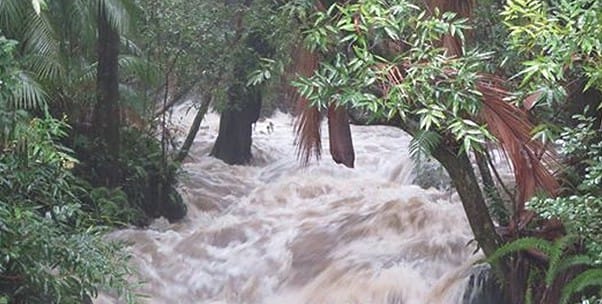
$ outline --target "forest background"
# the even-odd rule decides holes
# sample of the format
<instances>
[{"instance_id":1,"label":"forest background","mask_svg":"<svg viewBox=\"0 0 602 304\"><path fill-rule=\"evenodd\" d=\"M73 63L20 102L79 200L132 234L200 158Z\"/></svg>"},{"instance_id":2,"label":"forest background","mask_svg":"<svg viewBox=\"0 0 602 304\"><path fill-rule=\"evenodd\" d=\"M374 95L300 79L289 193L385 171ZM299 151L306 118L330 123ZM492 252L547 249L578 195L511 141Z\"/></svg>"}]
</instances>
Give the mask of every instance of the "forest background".
<instances>
[{"instance_id":1,"label":"forest background","mask_svg":"<svg viewBox=\"0 0 602 304\"><path fill-rule=\"evenodd\" d=\"M206 112L212 108L221 114L219 134L211 154L231 164L247 164L251 158L251 124L277 108L299 115L297 141L302 162L319 153L318 121L325 115L334 127L330 131L337 151L332 158L348 166L353 164L348 123L397 125L412 136L411 151L418 165L429 156L440 162L458 192L477 241L497 275L499 288L505 291L508 303L600 303L602 280L602 56L602 3L594 0L488 0L475 3L469 0L395 1L390 0L322 1L230 0L0 0L0 303L88 303L101 289L121 295L126 302L137 301L124 244L106 241L103 237L110 230L127 225L145 226L161 215L173 222L184 217L187 209L176 190L178 173ZM188 134L176 134L168 122L172 106L191 99L198 113ZM510 184L499 179L491 162L491 151L502 149L514 168L515 180Z\"/></svg>"}]
</instances>

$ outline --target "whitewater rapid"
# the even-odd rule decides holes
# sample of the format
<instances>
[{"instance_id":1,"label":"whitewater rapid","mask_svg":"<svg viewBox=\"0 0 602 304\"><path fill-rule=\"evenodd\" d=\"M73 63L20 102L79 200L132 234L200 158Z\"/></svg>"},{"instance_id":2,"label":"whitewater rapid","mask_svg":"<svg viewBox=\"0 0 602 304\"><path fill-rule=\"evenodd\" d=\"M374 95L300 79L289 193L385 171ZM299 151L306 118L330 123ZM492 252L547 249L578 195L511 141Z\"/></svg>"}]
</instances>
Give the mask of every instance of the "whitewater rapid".
<instances>
[{"instance_id":1,"label":"whitewater rapid","mask_svg":"<svg viewBox=\"0 0 602 304\"><path fill-rule=\"evenodd\" d=\"M471 233L461 205L454 193L423 189L413 184L412 164L408 156L409 137L397 128L382 126L351 126L356 153L356 169L349 169L332 163L326 147L321 162L314 161L307 167L302 167L296 159L291 116L280 113L257 123L253 132L253 163L248 166L230 166L208 155L218 133L219 115L210 112L206 117L183 168L179 189L188 207L188 216L182 221L171 225L162 218L146 229L126 229L112 233L112 238L131 242L132 263L145 283L139 291L146 296L141 303L187 303L342 304L460 304L472 262L477 259ZM185 134L195 114L182 104L172 117L174 124ZM105 293L95 303L120 303ZM327 143L327 131L323 130L323 142Z\"/></svg>"}]
</instances>

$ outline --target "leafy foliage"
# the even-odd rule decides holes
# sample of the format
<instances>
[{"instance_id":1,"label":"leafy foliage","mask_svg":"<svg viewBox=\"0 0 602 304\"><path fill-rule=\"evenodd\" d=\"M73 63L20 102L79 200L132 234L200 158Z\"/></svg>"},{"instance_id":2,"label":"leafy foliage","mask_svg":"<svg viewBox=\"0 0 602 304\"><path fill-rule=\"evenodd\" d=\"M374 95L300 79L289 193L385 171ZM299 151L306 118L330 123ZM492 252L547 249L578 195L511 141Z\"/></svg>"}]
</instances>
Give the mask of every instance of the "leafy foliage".
<instances>
[{"instance_id":1,"label":"leafy foliage","mask_svg":"<svg viewBox=\"0 0 602 304\"><path fill-rule=\"evenodd\" d=\"M558 218L562 220L569 234L578 235L585 246L585 257L590 260L591 269L580 274L563 289L562 303L569 302L573 293L586 292L584 278L600 291L600 285L598 281L602 259L602 229L600 225L602 218L601 184L602 158L599 131L599 109L601 100L597 100L598 111L585 109L583 114L574 115L570 121L559 119L563 115L555 110L565 101L565 88L563 84L570 84L575 79L586 79L585 89L602 89L600 74L602 63L602 32L599 27L602 7L598 1L554 1L515 0L507 2L502 15L509 34L508 39L509 49L519 55L522 66L515 76L523 89L532 92L531 96L525 100L525 107L535 109L537 114L566 126L561 128L556 144L568 165L561 169L565 187L561 196L533 198L527 205L546 219ZM538 132L550 140L554 138L555 128L543 125Z\"/></svg>"},{"instance_id":2,"label":"leafy foliage","mask_svg":"<svg viewBox=\"0 0 602 304\"><path fill-rule=\"evenodd\" d=\"M317 107L324 108L330 103L367 109L383 118L391 118L398 115L403 119L417 119L419 128L424 131L435 131L441 134L450 134L461 142L465 151L480 147L487 140L493 139L482 123L468 117L475 117L481 107L481 96L476 87L480 78L479 73L490 54L477 51L468 51L461 57L445 56L446 49L438 47L440 39L449 34L463 38L463 30L467 28L466 20L457 18L451 13L428 15L421 8L406 1L366 1L351 5L333 5L327 10L311 14L313 26L304 30L306 46L311 50L319 50L331 58L323 63L311 77L302 77L295 83L301 95L307 98Z\"/></svg>"},{"instance_id":3,"label":"leafy foliage","mask_svg":"<svg viewBox=\"0 0 602 304\"><path fill-rule=\"evenodd\" d=\"M287 44L282 35L289 32L286 23L290 21L275 13L277 6L272 1L262 0L253 1L248 5L240 1L221 2L203 0L197 1L173 0L171 1L137 1L144 12L139 24L142 34L143 48L148 50L147 56L159 65L162 82L168 87L161 90L161 100L166 89L169 96L167 102L178 101L195 93L204 96L211 96L216 100L215 107L220 110L226 107L226 92L228 87L235 84L246 87L248 73L257 72L251 76L253 85L257 85L276 76L283 67L274 60L266 59L260 62L260 57L267 57L263 52L277 46L279 54L284 54L284 50L288 51ZM242 60L252 64L247 71L236 71L237 62ZM255 47L250 47L246 42L256 43Z\"/></svg>"},{"instance_id":4,"label":"leafy foliage","mask_svg":"<svg viewBox=\"0 0 602 304\"><path fill-rule=\"evenodd\" d=\"M120 250L121 244L107 242L102 238L107 228L100 226L91 226L99 220L84 212L84 202L80 199L87 194L71 171L77 160L71 156L71 151L57 142L66 135L66 125L63 121L52 118L46 112L43 118L31 118L27 113L2 99L0 114L3 129L0 159L0 302L51 303L80 303L90 297L95 297L100 289L108 288L124 296L130 303L134 300L127 280L131 273L126 264L127 254ZM15 63L12 59L13 42L0 37L0 79L2 83L0 95L9 96L18 89Z\"/></svg>"},{"instance_id":5,"label":"leafy foliage","mask_svg":"<svg viewBox=\"0 0 602 304\"><path fill-rule=\"evenodd\" d=\"M549 196L559 194L559 184L550 171L558 166L557 155L550 151L552 131L533 125L533 110L545 107L548 121L567 123L550 115L565 96L563 85L572 76L585 76L589 86L596 87L600 61L599 3L590 1L550 1L524 0L508 1L502 16L505 27L495 30L505 36L488 37L499 43L472 43L480 48L449 47L450 40L463 42L465 33L471 30L466 11L442 12L430 5L438 1L307 1L299 0L288 3L286 12L302 21L302 32L306 48L320 56L320 61L310 73L303 73L294 84L300 95L318 110L307 112L313 116L332 105L362 109L374 114L382 121L401 121L401 125L416 137L410 146L413 153L429 151L436 143L425 135L436 133L441 139L440 149L451 146L457 151L486 150L485 143L497 141L511 160L518 188L511 230L526 228L524 202L541 190L545 190ZM552 260L545 279L550 283L558 275L558 260ZM590 184L597 184L600 170L588 166L584 167ZM536 281L545 277L541 269L534 267L529 281ZM483 72L492 71L496 76L516 72L510 81ZM559 251L543 247L553 259L560 258ZM492 60L492 55L494 50L506 57L502 60ZM509 92L513 85L524 91L514 94ZM589 187L586 191L595 197L599 191ZM302 116L301 124L311 121L310 116ZM487 32L476 24L477 35ZM319 140L306 140L301 143L319 144ZM533 238L528 245L545 245L545 241L535 244ZM599 220L588 221L589 227L595 226ZM540 296L540 290L531 289L533 295ZM315 134L300 139L313 139L320 134ZM510 64L514 66L501 68L496 65ZM312 151L310 147L302 147L302 151ZM442 1L452 6L454 1ZM577 29L582 25L589 31ZM298 130L306 131L303 124Z\"/></svg>"},{"instance_id":6,"label":"leafy foliage","mask_svg":"<svg viewBox=\"0 0 602 304\"><path fill-rule=\"evenodd\" d=\"M68 169L75 161L63 147L54 143L54 139L65 126L58 121L48 118L44 120L32 120L27 143L14 142L14 149L6 150L0 157L0 170L2 174L0 186L0 252L2 259L0 266L0 293L30 303L78 303L88 296L95 297L99 288L115 288L131 299L126 279L130 272L126 267L127 255L120 251L120 244L106 243L102 238L106 228L89 226L95 220L83 211L83 202L78 198L84 190L78 186L77 180Z\"/></svg>"},{"instance_id":7,"label":"leafy foliage","mask_svg":"<svg viewBox=\"0 0 602 304\"><path fill-rule=\"evenodd\" d=\"M575 188L570 191L570 195L553 198L539 198L530 202L530 206L536 210L544 217L549 218L555 217L563 220L570 232L582 236L586 242L586 246L590 254L598 263L602 265L602 200L599 196L602 192L602 145L599 140L599 133L593 129L593 118L577 114L574 118L581 122L574 128L565 128L559 140L561 151L567 157L572 157L580 162L566 170L582 170L585 174L581 175L577 172L568 172L567 176L576 175L582 176L577 180Z\"/></svg>"},{"instance_id":8,"label":"leafy foliage","mask_svg":"<svg viewBox=\"0 0 602 304\"><path fill-rule=\"evenodd\" d=\"M588 77L588 86L600 87L602 83L602 67L600 59L602 52L602 29L598 26L600 22L602 6L601 2L584 0L570 1L566 0L554 1L549 4L544 1L534 0L513 0L508 2L503 13L505 23L509 30L509 46L515 51L524 55L528 59L523 62L524 69L516 76L522 78L522 84L554 85L568 76L566 70L571 69L578 63Z\"/></svg>"},{"instance_id":9,"label":"leafy foliage","mask_svg":"<svg viewBox=\"0 0 602 304\"><path fill-rule=\"evenodd\" d=\"M547 259L547 267L544 271L540 271L534 266L532 266L528 283L534 286L529 286L526 296L528 302L532 303L533 290L542 288L537 286L543 280L544 289L550 289L555 288L554 282L559 279L564 279L561 275L568 270L576 266L584 266L595 267L600 264L587 255L573 254L567 254L577 238L573 235L569 235L552 242L540 238L528 237L520 238L504 245L488 258L488 261L493 263L510 254L530 250L535 250L542 253ZM563 287L560 303L566 304L576 292L583 292L586 287L593 286L602 286L601 275L602 273L600 268L592 268L580 273Z\"/></svg>"}]
</instances>

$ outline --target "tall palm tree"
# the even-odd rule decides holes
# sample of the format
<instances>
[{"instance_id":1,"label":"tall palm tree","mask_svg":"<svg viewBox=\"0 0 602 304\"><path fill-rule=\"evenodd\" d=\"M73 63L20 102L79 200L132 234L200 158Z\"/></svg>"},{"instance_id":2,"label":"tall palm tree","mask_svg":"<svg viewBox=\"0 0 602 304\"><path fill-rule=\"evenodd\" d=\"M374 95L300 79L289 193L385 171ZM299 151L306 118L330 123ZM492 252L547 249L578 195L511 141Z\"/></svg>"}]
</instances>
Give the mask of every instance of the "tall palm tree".
<instances>
[{"instance_id":1,"label":"tall palm tree","mask_svg":"<svg viewBox=\"0 0 602 304\"><path fill-rule=\"evenodd\" d=\"M50 104L55 111L66 112L79 117L77 109L82 109L81 113L89 113L91 108L95 108L93 120L86 114L88 122L95 122L95 133L107 149L108 159L116 161L119 151L119 129L120 125L119 110L119 69L120 65L132 72L133 67L140 64L139 58L119 54L124 41L130 43L124 36L128 31L131 12L135 11L135 6L132 0L45 0L24 1L20 0L0 0L0 29L7 37L20 42L18 56L22 69L19 74L20 85L13 99L13 103L20 108L28 108ZM108 177L107 184L115 184L116 177ZM111 176L114 170L105 170Z\"/></svg>"}]
</instances>

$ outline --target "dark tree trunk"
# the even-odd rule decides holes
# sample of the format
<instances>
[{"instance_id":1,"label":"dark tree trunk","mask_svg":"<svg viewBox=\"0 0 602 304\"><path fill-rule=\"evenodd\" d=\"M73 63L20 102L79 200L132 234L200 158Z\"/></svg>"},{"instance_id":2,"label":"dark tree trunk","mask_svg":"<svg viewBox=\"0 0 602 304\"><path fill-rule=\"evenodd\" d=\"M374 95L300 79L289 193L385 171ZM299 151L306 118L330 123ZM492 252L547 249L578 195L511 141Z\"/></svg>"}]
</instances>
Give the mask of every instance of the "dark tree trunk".
<instances>
[{"instance_id":1,"label":"dark tree trunk","mask_svg":"<svg viewBox=\"0 0 602 304\"><path fill-rule=\"evenodd\" d=\"M178 162L182 162L187 156L200 127L202 121L204 117L207 112L212 98L208 96L203 102L196 115L194 119L193 123L185 140L182 146L176 156L174 157L174 161Z\"/></svg>"},{"instance_id":2,"label":"dark tree trunk","mask_svg":"<svg viewBox=\"0 0 602 304\"><path fill-rule=\"evenodd\" d=\"M242 40L245 29L243 25L244 10L239 10L232 18L234 37L228 41L231 47L235 48L242 43L245 47L240 49L234 59L233 77L235 81L229 87L227 91L228 101L226 109L221 113L219 133L210 155L222 160L229 164L247 164L252 158L251 150L252 138L252 124L258 120L261 109L261 95L259 87L246 87L246 75L251 71L257 68L257 64L254 52L260 52L258 48L268 44L260 37L251 33L247 39ZM249 7L253 0L225 0L225 5L234 7L240 3L244 7Z\"/></svg>"},{"instance_id":3,"label":"dark tree trunk","mask_svg":"<svg viewBox=\"0 0 602 304\"><path fill-rule=\"evenodd\" d=\"M258 88L245 88L241 85L235 85L229 89L228 93L229 103L230 106L221 114L219 132L217 139L210 155L222 160L229 164L246 164L251 160L252 128L252 124L256 122L259 117L261 106L261 95Z\"/></svg>"},{"instance_id":4,"label":"dark tree trunk","mask_svg":"<svg viewBox=\"0 0 602 304\"><path fill-rule=\"evenodd\" d=\"M432 151L432 155L445 167L461 199L463 206L476 240L486 256L490 256L501 246L502 242L496 231L492 221L476 176L471 163L465 153L458 153L457 149L451 149L447 146L441 145Z\"/></svg>"},{"instance_id":5,"label":"dark tree trunk","mask_svg":"<svg viewBox=\"0 0 602 304\"><path fill-rule=\"evenodd\" d=\"M119 154L120 138L119 129L120 125L119 104L119 96L118 83L119 79L118 66L118 60L120 40L119 33L110 24L106 15L106 8L102 7L102 1L98 8L98 37L97 54L98 58L97 77L97 99L94 118L96 133L101 142L101 144L107 158L107 163L100 165L100 175L103 183L109 186L117 186L120 176L117 163Z\"/></svg>"},{"instance_id":6,"label":"dark tree trunk","mask_svg":"<svg viewBox=\"0 0 602 304\"><path fill-rule=\"evenodd\" d=\"M460 198L472 231L479 246L487 257L491 256L495 251L503 245L503 241L496 231L482 191L479 186L479 182L476 176L472 165L468 157L465 153L459 153L459 148L452 148L458 145L448 144L444 145L440 145L432 151L432 155L444 166L449 175ZM511 299L511 303L519 304L524 294L524 281L516 280L521 269L514 269L507 267L506 260L502 260L499 264L493 266L498 274L504 277L505 291L506 296Z\"/></svg>"}]
</instances>

